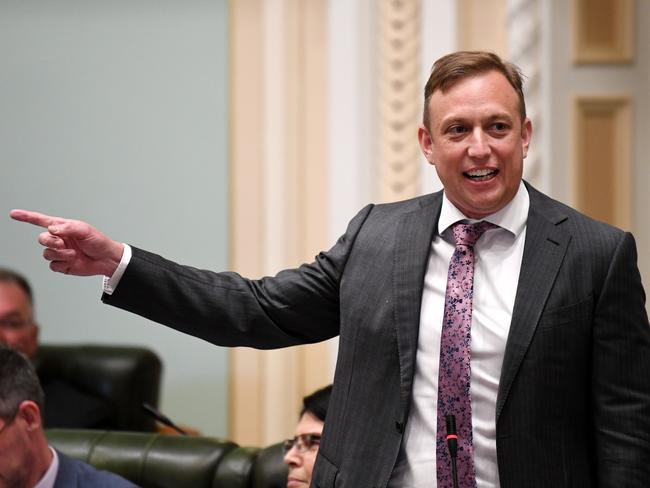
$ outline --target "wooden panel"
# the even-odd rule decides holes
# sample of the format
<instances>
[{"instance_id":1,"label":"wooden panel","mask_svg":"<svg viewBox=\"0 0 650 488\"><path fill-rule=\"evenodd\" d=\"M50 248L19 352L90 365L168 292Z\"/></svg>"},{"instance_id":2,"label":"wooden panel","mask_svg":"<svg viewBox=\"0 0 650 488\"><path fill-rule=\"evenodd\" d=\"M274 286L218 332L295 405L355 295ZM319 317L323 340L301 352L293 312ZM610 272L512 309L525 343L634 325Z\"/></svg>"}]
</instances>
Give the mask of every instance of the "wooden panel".
<instances>
[{"instance_id":1,"label":"wooden panel","mask_svg":"<svg viewBox=\"0 0 650 488\"><path fill-rule=\"evenodd\" d=\"M635 7L634 0L574 0L574 62L579 63L627 63L633 61L634 51L634 17Z\"/></svg>"},{"instance_id":2,"label":"wooden panel","mask_svg":"<svg viewBox=\"0 0 650 488\"><path fill-rule=\"evenodd\" d=\"M458 47L462 50L482 50L491 51L503 57L508 57L507 4L507 0L458 0Z\"/></svg>"},{"instance_id":3,"label":"wooden panel","mask_svg":"<svg viewBox=\"0 0 650 488\"><path fill-rule=\"evenodd\" d=\"M259 108L262 102L261 91L262 64L260 51L262 26L260 0L238 0L230 3L230 190L231 213L230 226L230 260L232 268L247 276L258 276L262 273L263 257L260 244L263 240L263 205L262 178L251 177L262 172L262 145L258 135L262 129ZM254 350L244 348L229 351L229 438L245 445L255 445L263 428L263 417L260 413L260 407L263 403L260 376L263 366L263 358Z\"/></svg>"},{"instance_id":4,"label":"wooden panel","mask_svg":"<svg viewBox=\"0 0 650 488\"><path fill-rule=\"evenodd\" d=\"M579 97L576 101L576 148L575 181L578 208L589 216L629 230L632 221L631 208L633 197L631 193L631 166L630 103L628 97Z\"/></svg>"},{"instance_id":5,"label":"wooden panel","mask_svg":"<svg viewBox=\"0 0 650 488\"><path fill-rule=\"evenodd\" d=\"M325 149L327 120L326 31L326 0L231 0L230 40L231 44L231 269L250 277L257 277L311 260L318 251L327 247L326 236L327 155ZM240 444L261 446L276 442L289 436L294 430L302 396L330 382L328 343L271 351L259 351L240 347L230 351L230 398L229 437Z\"/></svg>"}]
</instances>

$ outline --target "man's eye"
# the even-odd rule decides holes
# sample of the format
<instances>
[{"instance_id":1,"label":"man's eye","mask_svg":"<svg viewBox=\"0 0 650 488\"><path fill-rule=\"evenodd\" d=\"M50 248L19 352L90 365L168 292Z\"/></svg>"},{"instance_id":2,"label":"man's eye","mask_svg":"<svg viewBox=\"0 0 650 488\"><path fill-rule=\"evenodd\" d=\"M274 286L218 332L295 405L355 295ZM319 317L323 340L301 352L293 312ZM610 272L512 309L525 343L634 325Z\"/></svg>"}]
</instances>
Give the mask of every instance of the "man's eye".
<instances>
[{"instance_id":1,"label":"man's eye","mask_svg":"<svg viewBox=\"0 0 650 488\"><path fill-rule=\"evenodd\" d=\"M453 126L448 129L448 132L454 135L458 135L467 132L467 129L463 126Z\"/></svg>"},{"instance_id":2,"label":"man's eye","mask_svg":"<svg viewBox=\"0 0 650 488\"><path fill-rule=\"evenodd\" d=\"M505 131L508 129L508 125L504 123L498 122L497 122L493 124L494 131L495 130L501 132Z\"/></svg>"}]
</instances>

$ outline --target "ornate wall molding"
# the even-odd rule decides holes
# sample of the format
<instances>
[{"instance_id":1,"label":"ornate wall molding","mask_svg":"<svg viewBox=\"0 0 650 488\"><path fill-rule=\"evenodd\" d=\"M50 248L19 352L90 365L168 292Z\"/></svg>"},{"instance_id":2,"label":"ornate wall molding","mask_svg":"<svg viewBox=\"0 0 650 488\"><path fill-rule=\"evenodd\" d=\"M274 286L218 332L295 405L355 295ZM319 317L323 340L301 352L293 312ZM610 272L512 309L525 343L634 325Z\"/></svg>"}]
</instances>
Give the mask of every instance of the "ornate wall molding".
<instances>
[{"instance_id":1,"label":"ornate wall molding","mask_svg":"<svg viewBox=\"0 0 650 488\"><path fill-rule=\"evenodd\" d=\"M420 41L420 0L381 0L379 4L378 18L379 72L379 124L378 139L380 151L381 173L381 197L383 201L392 201L401 200L418 195L420 190L419 174L420 166L420 152L416 135L421 119L421 91L420 72L421 68Z\"/></svg>"}]
</instances>

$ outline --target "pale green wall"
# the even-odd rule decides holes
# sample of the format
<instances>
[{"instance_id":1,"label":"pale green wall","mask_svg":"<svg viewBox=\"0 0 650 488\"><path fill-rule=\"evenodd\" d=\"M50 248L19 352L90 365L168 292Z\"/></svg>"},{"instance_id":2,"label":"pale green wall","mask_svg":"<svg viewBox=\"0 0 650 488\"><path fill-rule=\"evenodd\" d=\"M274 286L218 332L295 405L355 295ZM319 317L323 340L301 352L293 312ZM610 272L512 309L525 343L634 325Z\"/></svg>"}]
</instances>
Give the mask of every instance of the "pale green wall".
<instances>
[{"instance_id":1,"label":"pale green wall","mask_svg":"<svg viewBox=\"0 0 650 488\"><path fill-rule=\"evenodd\" d=\"M0 214L0 264L26 273L35 287L37 318L42 325L42 339L48 343L93 342L147 345L164 359L164 377L161 408L176 421L199 428L204 434L227 435L227 351L100 303L100 278L73 278L49 272L36 242L37 228L11 221L6 215L11 208L20 207L87 220L115 238L199 267L223 270L227 265L228 222L227 129L227 0L202 1L110 0L1 0L0 7Z\"/></svg>"}]
</instances>

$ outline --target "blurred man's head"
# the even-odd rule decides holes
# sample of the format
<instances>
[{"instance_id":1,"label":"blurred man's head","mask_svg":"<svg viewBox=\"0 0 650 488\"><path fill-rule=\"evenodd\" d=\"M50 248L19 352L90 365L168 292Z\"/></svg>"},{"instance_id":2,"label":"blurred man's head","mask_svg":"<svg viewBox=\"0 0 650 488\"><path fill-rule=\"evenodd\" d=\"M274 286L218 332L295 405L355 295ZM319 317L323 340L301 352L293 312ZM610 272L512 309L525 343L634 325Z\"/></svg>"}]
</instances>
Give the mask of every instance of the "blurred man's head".
<instances>
[{"instance_id":1,"label":"blurred man's head","mask_svg":"<svg viewBox=\"0 0 650 488\"><path fill-rule=\"evenodd\" d=\"M43 475L51 462L52 456L43 432L40 412L43 407L44 396L32 364L23 354L4 346L0 346L0 488L34 486Z\"/></svg>"},{"instance_id":2,"label":"blurred man's head","mask_svg":"<svg viewBox=\"0 0 650 488\"><path fill-rule=\"evenodd\" d=\"M303 404L298 425L296 426L295 437L285 441L285 452L284 461L289 469L287 488L302 488L309 487L327 412L332 386L329 385L303 398Z\"/></svg>"},{"instance_id":3,"label":"blurred man's head","mask_svg":"<svg viewBox=\"0 0 650 488\"><path fill-rule=\"evenodd\" d=\"M12 271L0 268L0 343L11 347L31 358L35 355L38 345L38 327L34 321L33 314L33 299L31 289L26 279L20 275Z\"/></svg>"}]
</instances>

